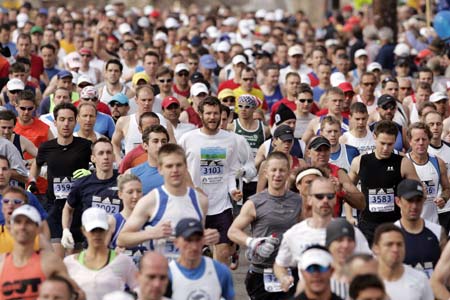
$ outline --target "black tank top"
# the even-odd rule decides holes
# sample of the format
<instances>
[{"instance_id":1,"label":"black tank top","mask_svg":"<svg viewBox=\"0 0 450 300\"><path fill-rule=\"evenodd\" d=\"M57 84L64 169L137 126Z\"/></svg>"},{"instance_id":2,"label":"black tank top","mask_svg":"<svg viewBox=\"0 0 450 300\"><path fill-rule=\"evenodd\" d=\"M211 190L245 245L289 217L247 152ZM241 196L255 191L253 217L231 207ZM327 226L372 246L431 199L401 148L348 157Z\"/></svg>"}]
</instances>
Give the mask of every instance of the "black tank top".
<instances>
[{"instance_id":1,"label":"black tank top","mask_svg":"<svg viewBox=\"0 0 450 300\"><path fill-rule=\"evenodd\" d=\"M360 220L380 224L386 222L394 222L400 218L400 209L395 203L396 188L402 179L401 172L401 164L403 157L394 153L387 159L377 159L374 152L361 156L359 175L361 182L361 188L366 200L366 208L361 212Z\"/></svg>"},{"instance_id":2,"label":"black tank top","mask_svg":"<svg viewBox=\"0 0 450 300\"><path fill-rule=\"evenodd\" d=\"M14 146L17 148L21 155L22 159L24 158L23 155L23 153L20 142L20 136L19 134L15 134L13 141Z\"/></svg>"}]
</instances>

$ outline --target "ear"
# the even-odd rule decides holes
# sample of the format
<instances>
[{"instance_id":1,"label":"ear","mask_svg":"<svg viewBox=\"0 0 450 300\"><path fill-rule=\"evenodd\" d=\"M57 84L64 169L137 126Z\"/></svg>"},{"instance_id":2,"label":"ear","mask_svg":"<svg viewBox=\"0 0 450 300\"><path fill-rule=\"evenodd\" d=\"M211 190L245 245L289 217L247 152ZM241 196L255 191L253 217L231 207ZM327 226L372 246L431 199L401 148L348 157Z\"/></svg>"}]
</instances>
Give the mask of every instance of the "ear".
<instances>
[{"instance_id":1,"label":"ear","mask_svg":"<svg viewBox=\"0 0 450 300\"><path fill-rule=\"evenodd\" d=\"M372 246L372 250L374 254L378 256L379 254L379 246L377 244L373 244Z\"/></svg>"},{"instance_id":2,"label":"ear","mask_svg":"<svg viewBox=\"0 0 450 300\"><path fill-rule=\"evenodd\" d=\"M142 146L146 153L147 151L148 153L148 145L144 142L142 142Z\"/></svg>"},{"instance_id":3,"label":"ear","mask_svg":"<svg viewBox=\"0 0 450 300\"><path fill-rule=\"evenodd\" d=\"M401 203L401 201L400 197L396 196L395 197L395 204L396 202L397 206L401 207L400 206L399 204Z\"/></svg>"},{"instance_id":4,"label":"ear","mask_svg":"<svg viewBox=\"0 0 450 300\"><path fill-rule=\"evenodd\" d=\"M95 157L92 153L90 158L91 162L95 164Z\"/></svg>"}]
</instances>

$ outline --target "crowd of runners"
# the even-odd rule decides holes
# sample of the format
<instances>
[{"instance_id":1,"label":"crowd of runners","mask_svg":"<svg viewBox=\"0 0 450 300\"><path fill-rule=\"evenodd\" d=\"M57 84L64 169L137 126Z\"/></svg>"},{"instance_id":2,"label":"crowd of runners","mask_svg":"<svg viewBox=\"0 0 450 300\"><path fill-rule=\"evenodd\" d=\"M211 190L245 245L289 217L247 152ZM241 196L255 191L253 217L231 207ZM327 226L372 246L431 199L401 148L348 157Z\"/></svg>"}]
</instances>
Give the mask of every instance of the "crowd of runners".
<instances>
[{"instance_id":1,"label":"crowd of runners","mask_svg":"<svg viewBox=\"0 0 450 300\"><path fill-rule=\"evenodd\" d=\"M446 300L450 298L450 247L447 243L450 226L450 48L441 23L434 30L425 14L450 8L448 1L433 1L427 8L418 1L397 4L398 29L374 26L375 15L370 4L343 5L314 23L304 11L267 10L263 8L242 13L239 7L191 5L185 8L132 7L124 0L114 0L104 7L35 7L26 2L18 8L0 8L0 300L82 300L237 299L235 287L244 285L250 300L319 299L390 300ZM233 282L232 274L243 260L249 261L245 282Z\"/></svg>"}]
</instances>

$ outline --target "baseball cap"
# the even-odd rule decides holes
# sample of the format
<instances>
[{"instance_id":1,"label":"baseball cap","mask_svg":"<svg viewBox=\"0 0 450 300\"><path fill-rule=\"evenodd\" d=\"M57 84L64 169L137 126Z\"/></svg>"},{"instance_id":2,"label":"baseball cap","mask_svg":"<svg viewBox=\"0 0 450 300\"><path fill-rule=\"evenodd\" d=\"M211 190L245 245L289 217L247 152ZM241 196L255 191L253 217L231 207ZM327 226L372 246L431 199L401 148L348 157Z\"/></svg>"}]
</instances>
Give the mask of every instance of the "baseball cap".
<instances>
[{"instance_id":1,"label":"baseball cap","mask_svg":"<svg viewBox=\"0 0 450 300\"><path fill-rule=\"evenodd\" d=\"M230 43L227 41L222 41L218 43L216 49L217 52L228 52L230 49Z\"/></svg>"},{"instance_id":2,"label":"baseball cap","mask_svg":"<svg viewBox=\"0 0 450 300\"><path fill-rule=\"evenodd\" d=\"M396 66L403 65L409 65L409 60L406 58L404 58L400 57L400 58L396 60L395 64Z\"/></svg>"},{"instance_id":3,"label":"baseball cap","mask_svg":"<svg viewBox=\"0 0 450 300\"><path fill-rule=\"evenodd\" d=\"M430 102L438 102L442 100L448 100L448 97L446 93L445 92L437 91L439 92L435 92L429 96L431 97L429 98Z\"/></svg>"},{"instance_id":4,"label":"baseball cap","mask_svg":"<svg viewBox=\"0 0 450 300\"><path fill-rule=\"evenodd\" d=\"M89 208L83 212L82 217L82 224L84 228L87 232L89 232L97 228L102 228L100 229L108 230L109 226L108 221L108 216L105 210L97 207L91 207Z\"/></svg>"},{"instance_id":5,"label":"baseball cap","mask_svg":"<svg viewBox=\"0 0 450 300\"><path fill-rule=\"evenodd\" d=\"M288 55L291 56L299 55L303 55L303 49L298 45L293 45L295 46L291 46L288 51Z\"/></svg>"},{"instance_id":6,"label":"baseball cap","mask_svg":"<svg viewBox=\"0 0 450 300\"><path fill-rule=\"evenodd\" d=\"M367 51L364 49L359 49L355 52L354 57L357 58L358 58L362 56L368 56Z\"/></svg>"},{"instance_id":7,"label":"baseball cap","mask_svg":"<svg viewBox=\"0 0 450 300\"><path fill-rule=\"evenodd\" d=\"M235 55L232 60L232 64L235 65L239 64L240 63L245 63L243 64L247 65L247 58L246 60L245 56L238 54L240 55Z\"/></svg>"},{"instance_id":8,"label":"baseball cap","mask_svg":"<svg viewBox=\"0 0 450 300\"><path fill-rule=\"evenodd\" d=\"M31 205L25 204L15 209L12 214L11 219L11 223L13 223L15 218L20 215L25 216L38 225L41 225L42 220L40 215L37 209Z\"/></svg>"},{"instance_id":9,"label":"baseball cap","mask_svg":"<svg viewBox=\"0 0 450 300\"><path fill-rule=\"evenodd\" d=\"M224 89L220 91L218 95L218 99L220 100L224 99L228 97L235 97L234 92L233 94L233 90L229 89Z\"/></svg>"},{"instance_id":10,"label":"baseball cap","mask_svg":"<svg viewBox=\"0 0 450 300\"><path fill-rule=\"evenodd\" d=\"M190 43L193 47L197 47L201 45L202 41L201 37L198 35L196 35L191 38Z\"/></svg>"},{"instance_id":11,"label":"baseball cap","mask_svg":"<svg viewBox=\"0 0 450 300\"><path fill-rule=\"evenodd\" d=\"M73 78L73 76L71 72L66 70L61 70L61 71L57 73L57 78L59 79L70 78L68 77Z\"/></svg>"},{"instance_id":12,"label":"baseball cap","mask_svg":"<svg viewBox=\"0 0 450 300\"><path fill-rule=\"evenodd\" d=\"M201 56L199 62L201 66L207 69L213 69L217 68L217 64L213 56L209 54L207 54Z\"/></svg>"},{"instance_id":13,"label":"baseball cap","mask_svg":"<svg viewBox=\"0 0 450 300\"><path fill-rule=\"evenodd\" d=\"M346 82L346 79L344 74L340 72L335 72L330 75L330 84L334 87L339 86L341 83Z\"/></svg>"},{"instance_id":14,"label":"baseball cap","mask_svg":"<svg viewBox=\"0 0 450 300\"><path fill-rule=\"evenodd\" d=\"M28 15L25 13L19 13L16 17L17 24L18 28L22 28L24 27L26 23L29 19Z\"/></svg>"},{"instance_id":15,"label":"baseball cap","mask_svg":"<svg viewBox=\"0 0 450 300\"><path fill-rule=\"evenodd\" d=\"M197 233L203 235L204 231L202 223L198 220L193 218L184 218L186 219L181 219L176 226L175 231L175 236L178 237L188 238L193 235Z\"/></svg>"},{"instance_id":16,"label":"baseball cap","mask_svg":"<svg viewBox=\"0 0 450 300\"><path fill-rule=\"evenodd\" d=\"M77 52L72 52L66 56L66 62L69 68L71 69L76 68L80 68L81 66L81 55Z\"/></svg>"},{"instance_id":17,"label":"baseball cap","mask_svg":"<svg viewBox=\"0 0 450 300\"><path fill-rule=\"evenodd\" d=\"M171 105L172 104L176 104L180 105L180 103L177 98L176 98L172 96L168 96L164 98L161 105L164 109Z\"/></svg>"},{"instance_id":18,"label":"baseball cap","mask_svg":"<svg viewBox=\"0 0 450 300\"><path fill-rule=\"evenodd\" d=\"M298 266L301 270L305 270L309 267L313 265L318 265L326 268L330 266L332 262L332 257L331 255L326 248L316 245L317 246L312 246L306 249L302 254Z\"/></svg>"},{"instance_id":19,"label":"baseball cap","mask_svg":"<svg viewBox=\"0 0 450 300\"><path fill-rule=\"evenodd\" d=\"M280 125L275 129L274 134L273 133L274 138L278 138L282 140L282 141L293 140L294 140L294 134L292 128L287 125Z\"/></svg>"},{"instance_id":20,"label":"baseball cap","mask_svg":"<svg viewBox=\"0 0 450 300\"><path fill-rule=\"evenodd\" d=\"M195 83L204 79L204 77L202 73L198 72L194 72L190 77L190 81L193 83Z\"/></svg>"},{"instance_id":21,"label":"baseball cap","mask_svg":"<svg viewBox=\"0 0 450 300\"><path fill-rule=\"evenodd\" d=\"M286 120L295 119L296 119L296 117L293 111L283 103L281 103L277 110L274 118L275 120L275 125L278 125L286 121Z\"/></svg>"},{"instance_id":22,"label":"baseball cap","mask_svg":"<svg viewBox=\"0 0 450 300\"><path fill-rule=\"evenodd\" d=\"M271 58L271 54L266 51L262 50L258 50L260 51L255 51L253 54L254 57L266 57Z\"/></svg>"},{"instance_id":23,"label":"baseball cap","mask_svg":"<svg viewBox=\"0 0 450 300\"><path fill-rule=\"evenodd\" d=\"M8 80L7 87L8 91L20 90L24 90L25 86L23 82L19 79L15 78Z\"/></svg>"},{"instance_id":24,"label":"baseball cap","mask_svg":"<svg viewBox=\"0 0 450 300\"><path fill-rule=\"evenodd\" d=\"M81 48L79 51L80 54L92 55L92 53L91 49L87 48Z\"/></svg>"},{"instance_id":25,"label":"baseball cap","mask_svg":"<svg viewBox=\"0 0 450 300\"><path fill-rule=\"evenodd\" d=\"M97 89L93 86L87 86L83 88L80 93L80 99L98 99L98 93Z\"/></svg>"},{"instance_id":26,"label":"baseball cap","mask_svg":"<svg viewBox=\"0 0 450 300\"><path fill-rule=\"evenodd\" d=\"M326 228L326 247L328 248L332 242L336 240L346 236L352 239L353 240L355 240L355 234L354 227L346 220L342 218L336 218L338 219L333 219L328 225Z\"/></svg>"},{"instance_id":27,"label":"baseball cap","mask_svg":"<svg viewBox=\"0 0 450 300\"><path fill-rule=\"evenodd\" d=\"M198 96L200 93L204 93L208 94L209 92L207 87L204 83L198 82L194 84L193 84L190 89L190 94L194 96Z\"/></svg>"},{"instance_id":28,"label":"baseball cap","mask_svg":"<svg viewBox=\"0 0 450 300\"><path fill-rule=\"evenodd\" d=\"M369 64L367 68L367 71L372 72L376 70L380 70L381 71L382 69L382 65L377 62L373 62Z\"/></svg>"},{"instance_id":29,"label":"baseball cap","mask_svg":"<svg viewBox=\"0 0 450 300\"><path fill-rule=\"evenodd\" d=\"M119 25L118 30L121 35L125 35L124 34L132 32L132 30L131 26L127 23L123 23Z\"/></svg>"},{"instance_id":30,"label":"baseball cap","mask_svg":"<svg viewBox=\"0 0 450 300\"><path fill-rule=\"evenodd\" d=\"M174 72L176 73L174 74L177 74L182 71L185 70L185 71L189 71L189 70L188 66L184 63L178 63L175 68Z\"/></svg>"},{"instance_id":31,"label":"baseball cap","mask_svg":"<svg viewBox=\"0 0 450 300\"><path fill-rule=\"evenodd\" d=\"M110 104L114 102L117 102L121 104L129 104L129 100L127 96L125 94L121 93L118 93L114 95L108 103Z\"/></svg>"},{"instance_id":32,"label":"baseball cap","mask_svg":"<svg viewBox=\"0 0 450 300\"><path fill-rule=\"evenodd\" d=\"M423 188L421 182L416 180L408 179L404 179L398 184L397 189L397 195L406 199L407 200L409 200L415 197L420 196L424 196Z\"/></svg>"},{"instance_id":33,"label":"baseball cap","mask_svg":"<svg viewBox=\"0 0 450 300\"><path fill-rule=\"evenodd\" d=\"M343 82L338 85L338 86L344 93L347 92L354 92L352 84L349 82Z\"/></svg>"},{"instance_id":34,"label":"baseball cap","mask_svg":"<svg viewBox=\"0 0 450 300\"><path fill-rule=\"evenodd\" d=\"M180 25L177 20L171 17L170 17L166 19L165 24L164 24L167 29L175 29L179 27Z\"/></svg>"},{"instance_id":35,"label":"baseball cap","mask_svg":"<svg viewBox=\"0 0 450 300\"><path fill-rule=\"evenodd\" d=\"M167 34L166 34L163 32L160 31L156 33L153 39L154 41L161 40L165 42L169 41L168 40Z\"/></svg>"},{"instance_id":36,"label":"baseball cap","mask_svg":"<svg viewBox=\"0 0 450 300\"><path fill-rule=\"evenodd\" d=\"M318 136L312 140L309 145L308 148L309 149L317 150L319 148L324 145L328 147L329 148L331 148L331 145L328 139L322 136Z\"/></svg>"},{"instance_id":37,"label":"baseball cap","mask_svg":"<svg viewBox=\"0 0 450 300\"><path fill-rule=\"evenodd\" d=\"M132 84L136 86L140 80L144 80L147 83L149 83L150 79L148 75L144 72L138 72L140 73L135 73L132 78Z\"/></svg>"},{"instance_id":38,"label":"baseball cap","mask_svg":"<svg viewBox=\"0 0 450 300\"><path fill-rule=\"evenodd\" d=\"M93 85L93 82L92 81L88 76L84 75L80 75L78 79L77 80L77 86L83 83L87 83L88 84Z\"/></svg>"},{"instance_id":39,"label":"baseball cap","mask_svg":"<svg viewBox=\"0 0 450 300\"><path fill-rule=\"evenodd\" d=\"M43 34L43 28L40 26L35 25L35 26L32 27L30 31L30 34L38 33Z\"/></svg>"},{"instance_id":40,"label":"baseball cap","mask_svg":"<svg viewBox=\"0 0 450 300\"><path fill-rule=\"evenodd\" d=\"M406 57L410 55L410 48L407 44L403 43L399 43L395 46L394 50L394 54L399 57Z\"/></svg>"},{"instance_id":41,"label":"baseball cap","mask_svg":"<svg viewBox=\"0 0 450 300\"><path fill-rule=\"evenodd\" d=\"M393 96L386 94L384 94L380 96L377 101L377 106L380 107L381 107L389 103L393 103L396 104L396 100Z\"/></svg>"}]
</instances>

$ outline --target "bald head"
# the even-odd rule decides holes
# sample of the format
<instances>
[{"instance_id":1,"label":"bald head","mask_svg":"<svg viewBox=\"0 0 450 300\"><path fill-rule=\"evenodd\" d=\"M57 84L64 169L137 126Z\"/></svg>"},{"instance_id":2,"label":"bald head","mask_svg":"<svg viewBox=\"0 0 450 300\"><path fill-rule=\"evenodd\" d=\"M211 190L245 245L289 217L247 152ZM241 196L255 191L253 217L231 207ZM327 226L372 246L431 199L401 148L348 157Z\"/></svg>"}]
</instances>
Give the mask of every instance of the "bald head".
<instances>
[{"instance_id":1,"label":"bald head","mask_svg":"<svg viewBox=\"0 0 450 300\"><path fill-rule=\"evenodd\" d=\"M165 293L168 283L168 262L166 258L161 254L156 252L147 252L141 259L139 267L139 271L137 276L140 288L140 298L143 300L159 300Z\"/></svg>"}]
</instances>

